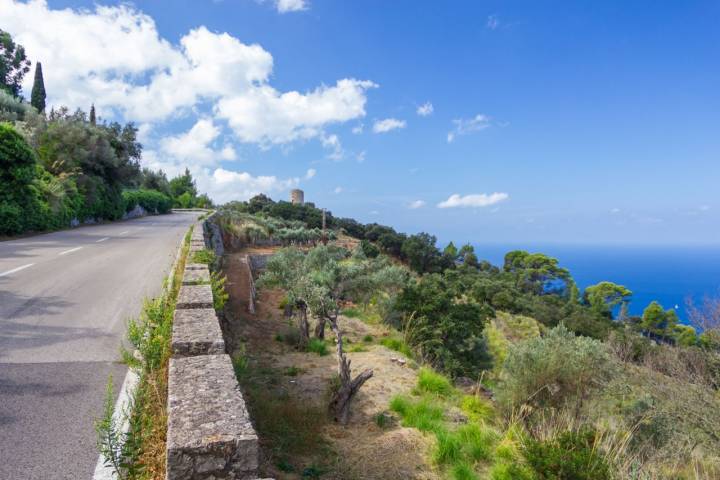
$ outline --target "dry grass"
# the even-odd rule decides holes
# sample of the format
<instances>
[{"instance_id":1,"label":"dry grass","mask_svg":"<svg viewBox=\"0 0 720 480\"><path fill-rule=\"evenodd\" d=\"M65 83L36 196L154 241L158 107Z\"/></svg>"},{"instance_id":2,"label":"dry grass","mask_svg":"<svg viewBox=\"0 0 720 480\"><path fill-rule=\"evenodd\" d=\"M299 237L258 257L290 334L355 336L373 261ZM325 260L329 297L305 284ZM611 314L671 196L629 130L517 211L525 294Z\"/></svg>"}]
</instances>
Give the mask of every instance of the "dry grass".
<instances>
[{"instance_id":1,"label":"dry grass","mask_svg":"<svg viewBox=\"0 0 720 480\"><path fill-rule=\"evenodd\" d=\"M292 335L295 328L284 316L278 307L284 295L280 290L266 290L259 293L255 316L246 312L246 273L238 259L244 252L228 256L225 264L230 298L227 309L226 339L232 351L246 359L248 368L239 376L261 443L261 459L260 476L282 479L314 478L319 473L323 479L434 479L438 477L425 458L431 441L415 430L399 427L395 421L381 429L376 423L376 417L386 411L391 397L414 387L418 373L413 368L395 361L399 355L378 343L390 333L386 327L366 324L360 320L342 317L340 322L344 337L351 345L363 345L364 351L348 352L354 373L370 367L375 374L362 388L354 401L349 425L342 427L332 422L327 415L328 392L337 371L333 342L328 341L328 348L332 354L322 357L312 353L298 351L292 345L280 340ZM374 338L373 342L362 341L368 334Z\"/></svg>"},{"instance_id":2,"label":"dry grass","mask_svg":"<svg viewBox=\"0 0 720 480\"><path fill-rule=\"evenodd\" d=\"M127 478L147 480L165 480L166 466L167 402L168 374L169 361L171 354L169 335L164 341L162 357L159 368L141 372L139 385L134 398L134 410L131 420L130 442L132 450L137 452ZM171 323L176 300L182 280L189 244L190 233L185 238L179 259L173 274L172 288L167 288L163 293L163 315L168 315Z\"/></svg>"}]
</instances>

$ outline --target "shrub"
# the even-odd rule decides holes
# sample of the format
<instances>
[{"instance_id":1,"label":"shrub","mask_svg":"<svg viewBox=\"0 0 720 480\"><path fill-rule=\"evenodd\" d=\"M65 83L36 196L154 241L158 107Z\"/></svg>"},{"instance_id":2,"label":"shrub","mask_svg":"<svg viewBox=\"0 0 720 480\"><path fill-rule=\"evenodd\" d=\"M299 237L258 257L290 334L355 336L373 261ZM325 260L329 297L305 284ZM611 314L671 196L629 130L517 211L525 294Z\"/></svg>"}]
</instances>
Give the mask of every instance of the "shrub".
<instances>
[{"instance_id":1,"label":"shrub","mask_svg":"<svg viewBox=\"0 0 720 480\"><path fill-rule=\"evenodd\" d=\"M454 389L449 380L444 376L428 368L422 368L419 373L418 377L417 386L418 390L443 396L447 396L453 393Z\"/></svg>"},{"instance_id":2,"label":"shrub","mask_svg":"<svg viewBox=\"0 0 720 480\"><path fill-rule=\"evenodd\" d=\"M603 344L596 340L585 337L577 337L561 325L549 331L547 336L523 341L511 347L502 369L500 382L497 389L498 401L509 410L525 403L541 407L548 406L559 408L571 404L578 405L597 389L603 387L610 378L612 373L610 358Z\"/></svg>"},{"instance_id":3,"label":"shrub","mask_svg":"<svg viewBox=\"0 0 720 480\"><path fill-rule=\"evenodd\" d=\"M363 337L363 342L368 343L374 342L373 341L374 339L372 335L368 334Z\"/></svg>"},{"instance_id":4,"label":"shrub","mask_svg":"<svg viewBox=\"0 0 720 480\"><path fill-rule=\"evenodd\" d=\"M138 189L140 190L126 190L121 193L125 204L125 211L128 212L132 210L138 205L150 213L168 213L172 207L173 200L168 196L158 191L152 190Z\"/></svg>"},{"instance_id":5,"label":"shrub","mask_svg":"<svg viewBox=\"0 0 720 480\"><path fill-rule=\"evenodd\" d=\"M0 234L12 235L24 231L28 223L32 218L29 214L29 207L35 203L31 186L36 174L34 153L20 134L9 123L0 123Z\"/></svg>"},{"instance_id":6,"label":"shrub","mask_svg":"<svg viewBox=\"0 0 720 480\"><path fill-rule=\"evenodd\" d=\"M229 298L229 295L225 289L226 277L222 276L217 272L212 272L210 276L212 293L213 293L213 306L216 311L222 312L226 303Z\"/></svg>"},{"instance_id":7,"label":"shrub","mask_svg":"<svg viewBox=\"0 0 720 480\"><path fill-rule=\"evenodd\" d=\"M598 480L610 478L610 468L602 456L595 448L595 433L591 430L586 429L579 431L565 431L555 438L545 441L529 440L524 447L525 458L540 480L570 479L583 480Z\"/></svg>"},{"instance_id":8,"label":"shrub","mask_svg":"<svg viewBox=\"0 0 720 480\"><path fill-rule=\"evenodd\" d=\"M326 343L322 339L314 338L309 341L307 348L308 352L313 352L321 356L324 356L329 354Z\"/></svg>"}]
</instances>

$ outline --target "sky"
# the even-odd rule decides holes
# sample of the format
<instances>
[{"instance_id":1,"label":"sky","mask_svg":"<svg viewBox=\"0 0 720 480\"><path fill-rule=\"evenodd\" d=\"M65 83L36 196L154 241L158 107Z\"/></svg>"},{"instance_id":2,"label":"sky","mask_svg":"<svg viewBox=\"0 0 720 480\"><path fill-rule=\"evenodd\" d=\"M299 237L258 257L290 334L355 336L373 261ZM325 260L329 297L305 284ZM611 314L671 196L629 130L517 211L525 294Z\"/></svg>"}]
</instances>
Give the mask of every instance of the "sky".
<instances>
[{"instance_id":1,"label":"sky","mask_svg":"<svg viewBox=\"0 0 720 480\"><path fill-rule=\"evenodd\" d=\"M49 105L88 109L94 103L102 119L137 123L144 147L143 164L173 176L188 167L202 190L218 203L246 199L262 191L275 199L288 199L290 188L303 188L306 199L341 216L391 225L400 231L434 233L441 242L601 244L720 244L720 2L605 1L601 2L346 0L168 0L113 2L0 0L0 27L25 46L29 59L42 62ZM32 85L32 71L23 85L27 97Z\"/></svg>"}]
</instances>

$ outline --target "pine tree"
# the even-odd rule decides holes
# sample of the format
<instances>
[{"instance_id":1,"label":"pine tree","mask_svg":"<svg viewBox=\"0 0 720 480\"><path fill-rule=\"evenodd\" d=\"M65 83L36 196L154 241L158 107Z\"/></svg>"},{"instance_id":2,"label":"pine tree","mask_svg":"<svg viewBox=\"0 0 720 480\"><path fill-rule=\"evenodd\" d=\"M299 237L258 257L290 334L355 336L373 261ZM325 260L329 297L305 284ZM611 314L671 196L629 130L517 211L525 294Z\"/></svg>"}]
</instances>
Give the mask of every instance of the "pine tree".
<instances>
[{"instance_id":1,"label":"pine tree","mask_svg":"<svg viewBox=\"0 0 720 480\"><path fill-rule=\"evenodd\" d=\"M34 82L31 94L31 105L36 108L40 112L44 112L46 105L46 94L41 63L37 61L35 72Z\"/></svg>"},{"instance_id":2,"label":"pine tree","mask_svg":"<svg viewBox=\"0 0 720 480\"><path fill-rule=\"evenodd\" d=\"M93 103L91 106L89 118L91 125L96 125L96 113L95 108Z\"/></svg>"}]
</instances>

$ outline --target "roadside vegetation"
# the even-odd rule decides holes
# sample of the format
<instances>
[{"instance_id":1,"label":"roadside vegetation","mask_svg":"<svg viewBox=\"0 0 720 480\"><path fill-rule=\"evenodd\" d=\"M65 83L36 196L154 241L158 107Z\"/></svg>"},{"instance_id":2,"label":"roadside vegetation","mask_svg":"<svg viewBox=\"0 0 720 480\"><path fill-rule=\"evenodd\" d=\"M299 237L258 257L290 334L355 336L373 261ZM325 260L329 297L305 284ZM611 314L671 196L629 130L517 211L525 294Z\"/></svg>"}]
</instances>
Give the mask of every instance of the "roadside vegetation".
<instances>
[{"instance_id":1,"label":"roadside vegetation","mask_svg":"<svg viewBox=\"0 0 720 480\"><path fill-rule=\"evenodd\" d=\"M720 328L717 303L709 297L691 310L697 330L679 322L676 314L653 301L638 318L626 313L633 292L608 280L579 291L570 272L555 259L539 253L509 251L501 267L479 260L472 246L437 248L434 237L400 235L388 227L361 224L326 214L327 228L335 230L336 241L310 248L277 247L259 283L262 292L283 292L279 307L293 320L272 335L276 348L291 348L268 365L294 358L290 377L269 367L253 368L259 357L238 356L246 386L269 381L284 385L283 401L293 400L293 382L311 381L319 361L331 371L312 403L296 399L303 407L322 412L353 436L360 435L355 421L378 429L369 445L396 432L417 431L416 444L423 445L425 466L406 478L505 479L708 479L720 477L720 421L711 413L720 409ZM240 232L247 225L313 221L312 206L297 207L258 196L247 203L230 204L219 211L225 229L234 224ZM373 385L399 384L396 369L391 376L381 365L391 364L412 372L413 384L387 398L385 405L368 407L366 394L384 398ZM363 458L368 444L349 450L325 422L316 442L350 462L353 454ZM308 465L284 447L268 472L285 479L280 463ZM324 478L346 478L339 469L324 461ZM266 390L249 394L267 404L280 400ZM338 415L337 392L347 392L347 410ZM333 340L325 339L323 326L335 323ZM320 359L333 348L335 360L333 366ZM355 332L358 322L375 331ZM359 372L367 377L350 389ZM371 478L398 478L375 473Z\"/></svg>"},{"instance_id":2,"label":"roadside vegetation","mask_svg":"<svg viewBox=\"0 0 720 480\"><path fill-rule=\"evenodd\" d=\"M23 47L15 43L7 32L0 30L0 95L0 236L18 235L26 232L54 230L86 223L119 219L139 206L149 213L167 213L171 207L209 207L213 204L206 195L199 195L189 171L169 181L164 172L141 168L142 145L137 140L138 129L135 125L109 122L97 117L94 106L89 106L89 113L79 110L71 112L63 106L46 112L46 96L40 63L36 64L31 103L25 103L20 86L31 64Z\"/></svg>"}]
</instances>

